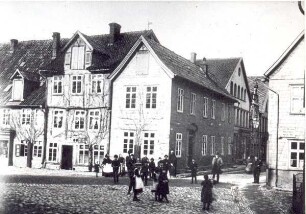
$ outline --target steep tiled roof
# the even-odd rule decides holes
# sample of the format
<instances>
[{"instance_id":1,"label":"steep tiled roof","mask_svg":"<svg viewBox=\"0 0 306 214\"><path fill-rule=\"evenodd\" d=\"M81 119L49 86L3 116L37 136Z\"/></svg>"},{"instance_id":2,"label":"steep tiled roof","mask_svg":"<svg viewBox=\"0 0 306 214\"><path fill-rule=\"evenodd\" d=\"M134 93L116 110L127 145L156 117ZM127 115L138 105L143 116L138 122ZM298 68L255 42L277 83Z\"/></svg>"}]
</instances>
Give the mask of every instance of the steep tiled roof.
<instances>
[{"instance_id":1,"label":"steep tiled roof","mask_svg":"<svg viewBox=\"0 0 306 214\"><path fill-rule=\"evenodd\" d=\"M260 79L257 81L258 87L258 95L259 107L259 111L263 113L265 111L266 103L267 105L268 90L266 86L265 88L265 83L259 80L265 78L262 76L249 76L248 79L248 81L251 93L252 94L254 90L254 87L256 83L256 79Z\"/></svg>"},{"instance_id":2,"label":"steep tiled roof","mask_svg":"<svg viewBox=\"0 0 306 214\"><path fill-rule=\"evenodd\" d=\"M46 96L46 86L44 83L43 85L39 87L39 88L35 90L26 98L19 104L21 105L26 106L30 105L29 106L35 105L36 106L40 106L45 104L46 99L45 94Z\"/></svg>"},{"instance_id":3,"label":"steep tiled roof","mask_svg":"<svg viewBox=\"0 0 306 214\"><path fill-rule=\"evenodd\" d=\"M209 76L215 80L216 81L218 81L218 83L221 87L225 88L237 65L241 59L242 58L229 58L225 59L206 59L206 63L208 70ZM197 59L196 64L202 67L203 66L203 62L202 60L198 60Z\"/></svg>"},{"instance_id":4,"label":"steep tiled roof","mask_svg":"<svg viewBox=\"0 0 306 214\"><path fill-rule=\"evenodd\" d=\"M161 60L175 75L188 80L206 88L214 92L227 97L234 99L225 89L221 87L212 79L208 76L206 76L204 70L200 67L188 60L180 56L168 49L157 43L152 40L147 40L149 44L152 48L156 54Z\"/></svg>"},{"instance_id":5,"label":"steep tiled roof","mask_svg":"<svg viewBox=\"0 0 306 214\"><path fill-rule=\"evenodd\" d=\"M85 69L92 70L97 70L102 69L109 70L106 72L111 72L114 68L118 66L118 65L135 43L141 35L145 36L147 38L156 38L152 30L146 31L139 31L122 33L118 36L113 44L110 43L111 38L109 34L88 36L84 34L81 35L84 37L94 49L94 54L99 55L99 60L93 61L92 65ZM51 62L53 63L43 68L46 70L56 71L60 73L64 71L64 54L60 54L62 55L56 59Z\"/></svg>"}]
</instances>

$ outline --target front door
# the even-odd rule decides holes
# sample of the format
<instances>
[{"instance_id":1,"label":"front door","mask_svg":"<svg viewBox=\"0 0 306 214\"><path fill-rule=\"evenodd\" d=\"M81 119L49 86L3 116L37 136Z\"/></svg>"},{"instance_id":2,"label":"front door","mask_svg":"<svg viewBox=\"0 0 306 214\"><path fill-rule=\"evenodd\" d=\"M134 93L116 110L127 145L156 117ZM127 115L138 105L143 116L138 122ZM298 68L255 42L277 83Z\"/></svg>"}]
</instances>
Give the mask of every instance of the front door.
<instances>
[{"instance_id":1,"label":"front door","mask_svg":"<svg viewBox=\"0 0 306 214\"><path fill-rule=\"evenodd\" d=\"M188 166L190 165L193 158L194 158L193 155L194 139L194 133L193 131L189 131L188 136Z\"/></svg>"},{"instance_id":2,"label":"front door","mask_svg":"<svg viewBox=\"0 0 306 214\"><path fill-rule=\"evenodd\" d=\"M70 170L72 169L72 159L73 147L71 146L63 145L62 148L62 156L61 169L65 169Z\"/></svg>"}]
</instances>

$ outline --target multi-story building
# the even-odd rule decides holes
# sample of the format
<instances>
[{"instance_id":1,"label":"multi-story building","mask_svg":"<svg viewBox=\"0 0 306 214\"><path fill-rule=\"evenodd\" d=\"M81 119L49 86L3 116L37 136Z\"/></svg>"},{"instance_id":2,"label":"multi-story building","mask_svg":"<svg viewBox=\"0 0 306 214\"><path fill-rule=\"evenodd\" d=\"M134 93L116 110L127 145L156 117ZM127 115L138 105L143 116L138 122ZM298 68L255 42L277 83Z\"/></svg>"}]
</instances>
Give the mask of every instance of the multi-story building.
<instances>
[{"instance_id":1,"label":"multi-story building","mask_svg":"<svg viewBox=\"0 0 306 214\"><path fill-rule=\"evenodd\" d=\"M242 58L213 59L204 59L202 60L198 60L197 63L200 66L207 66L209 75L224 89L228 92L238 100L234 106L235 117L234 122L235 126L234 131L234 140L233 138L234 151L233 158L239 162L246 159L251 153L250 149L251 145L251 131L249 121L249 114L251 97L244 65Z\"/></svg>"},{"instance_id":2,"label":"multi-story building","mask_svg":"<svg viewBox=\"0 0 306 214\"><path fill-rule=\"evenodd\" d=\"M108 76L121 61L141 35L158 41L152 31L129 32L125 33L120 32L121 25L114 23L110 23L110 33L106 35L87 36L78 31L72 37L65 45L59 48L57 57L47 66L43 68L41 72L47 77L47 106L48 110L47 131L47 145L46 168L53 168L86 170L94 163L101 162L108 150L109 146L109 133L110 115L111 113L109 103L109 81ZM58 33L55 37L59 37Z\"/></svg>"},{"instance_id":3,"label":"multi-story building","mask_svg":"<svg viewBox=\"0 0 306 214\"><path fill-rule=\"evenodd\" d=\"M119 154L127 155L129 151L141 157L145 156L152 157L156 160L174 150L178 160L178 168L184 170L193 158L198 162L200 167L209 166L213 156L217 151L224 157L225 163L232 160L234 124L234 104L236 100L223 88L218 85L210 76L206 67L201 68L195 64L195 54L192 54L192 59L188 60L176 54L153 40L141 37L135 44L122 62L109 77L112 85L112 99L111 134L110 155Z\"/></svg>"},{"instance_id":4,"label":"multi-story building","mask_svg":"<svg viewBox=\"0 0 306 214\"><path fill-rule=\"evenodd\" d=\"M267 128L268 122L268 84L261 81L265 78L262 76L249 76L248 81L250 89L252 96L255 92L257 94L254 96L258 96L258 116L259 118L258 123L258 127L254 127L253 121L252 120L252 116L250 116L250 124L252 132L251 136L251 144L250 153L251 155L259 157L260 160L265 161L266 159L266 152L268 136L268 126Z\"/></svg>"},{"instance_id":5,"label":"multi-story building","mask_svg":"<svg viewBox=\"0 0 306 214\"><path fill-rule=\"evenodd\" d=\"M292 183L293 175L299 173L303 172L305 157L305 71L305 55L304 30L267 71L265 75L269 84L269 97L268 128L269 136L267 148L267 161L268 167L267 180L269 185L287 189L292 189Z\"/></svg>"}]
</instances>

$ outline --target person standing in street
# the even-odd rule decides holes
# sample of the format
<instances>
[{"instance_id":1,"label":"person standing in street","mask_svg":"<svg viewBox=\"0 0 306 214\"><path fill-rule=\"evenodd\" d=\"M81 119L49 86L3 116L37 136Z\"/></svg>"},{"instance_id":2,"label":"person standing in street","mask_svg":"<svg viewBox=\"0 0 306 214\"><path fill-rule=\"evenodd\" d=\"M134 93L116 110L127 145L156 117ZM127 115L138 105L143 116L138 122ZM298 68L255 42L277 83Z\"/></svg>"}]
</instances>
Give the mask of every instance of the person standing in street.
<instances>
[{"instance_id":1,"label":"person standing in street","mask_svg":"<svg viewBox=\"0 0 306 214\"><path fill-rule=\"evenodd\" d=\"M259 183L259 179L261 170L262 163L261 160L258 159L256 155L254 158L253 169L254 182L252 183Z\"/></svg>"},{"instance_id":2,"label":"person standing in street","mask_svg":"<svg viewBox=\"0 0 306 214\"><path fill-rule=\"evenodd\" d=\"M148 162L144 162L142 163L141 174L142 180L144 181L144 185L147 186L147 182L149 173L149 164Z\"/></svg>"},{"instance_id":3,"label":"person standing in street","mask_svg":"<svg viewBox=\"0 0 306 214\"><path fill-rule=\"evenodd\" d=\"M170 154L169 159L171 166L171 170L170 177L171 175L175 177L176 177L177 160L176 156L173 150L171 150Z\"/></svg>"},{"instance_id":4,"label":"person standing in street","mask_svg":"<svg viewBox=\"0 0 306 214\"><path fill-rule=\"evenodd\" d=\"M133 154L131 154L130 153L129 158L126 159L126 165L128 170L129 182L130 180L129 185L128 193L126 194L130 194L131 191L133 186L133 180L134 172L136 161L136 159L135 159Z\"/></svg>"},{"instance_id":5,"label":"person standing in street","mask_svg":"<svg viewBox=\"0 0 306 214\"><path fill-rule=\"evenodd\" d=\"M125 159L124 158L120 153L119 156L118 160L120 164L119 173L120 176L123 176L125 173Z\"/></svg>"},{"instance_id":6,"label":"person standing in street","mask_svg":"<svg viewBox=\"0 0 306 214\"><path fill-rule=\"evenodd\" d=\"M134 171L134 175L132 179L133 192L134 194L133 201L139 201L141 200L137 198L137 195L143 192L143 182L141 178L140 171L140 166L142 165L138 165L138 167L136 167Z\"/></svg>"},{"instance_id":7,"label":"person standing in street","mask_svg":"<svg viewBox=\"0 0 306 214\"><path fill-rule=\"evenodd\" d=\"M209 179L208 180L208 175L204 175L204 180L201 184L202 186L201 197L201 201L203 204L203 210L208 210L210 209L210 205L212 201L212 191L213 185Z\"/></svg>"},{"instance_id":8,"label":"person standing in street","mask_svg":"<svg viewBox=\"0 0 306 214\"><path fill-rule=\"evenodd\" d=\"M171 164L170 166L170 162L168 158L168 155L165 155L163 161L162 160L163 164L162 169L166 170L167 177L169 178L170 176L169 172Z\"/></svg>"},{"instance_id":9,"label":"person standing in street","mask_svg":"<svg viewBox=\"0 0 306 214\"><path fill-rule=\"evenodd\" d=\"M162 202L163 198L165 198L166 202L169 203L167 196L168 193L169 195L169 182L167 177L167 173L165 169L163 169L160 173L159 177L158 178L157 195L159 201Z\"/></svg>"},{"instance_id":10,"label":"person standing in street","mask_svg":"<svg viewBox=\"0 0 306 214\"><path fill-rule=\"evenodd\" d=\"M212 161L212 169L213 179L215 179L215 175L217 175L217 181L215 182L219 183L219 179L221 170L221 166L223 165L223 161L221 157L219 157L219 154L218 151Z\"/></svg>"},{"instance_id":11,"label":"person standing in street","mask_svg":"<svg viewBox=\"0 0 306 214\"><path fill-rule=\"evenodd\" d=\"M149 159L151 160L149 164L149 166L150 178L152 179L155 172L156 166L154 160L154 158Z\"/></svg>"},{"instance_id":12,"label":"person standing in street","mask_svg":"<svg viewBox=\"0 0 306 214\"><path fill-rule=\"evenodd\" d=\"M96 174L96 177L98 177L100 166L99 162L97 161L94 166L94 170Z\"/></svg>"},{"instance_id":13,"label":"person standing in street","mask_svg":"<svg viewBox=\"0 0 306 214\"><path fill-rule=\"evenodd\" d=\"M191 173L192 181L191 179L191 184L193 184L193 180L195 180L195 184L197 184L197 170L198 166L194 159L192 159L192 161L190 165Z\"/></svg>"},{"instance_id":14,"label":"person standing in street","mask_svg":"<svg viewBox=\"0 0 306 214\"><path fill-rule=\"evenodd\" d=\"M113 173L114 183L118 183L119 181L119 173L120 163L118 159L118 155L114 155L114 160L112 161Z\"/></svg>"}]
</instances>

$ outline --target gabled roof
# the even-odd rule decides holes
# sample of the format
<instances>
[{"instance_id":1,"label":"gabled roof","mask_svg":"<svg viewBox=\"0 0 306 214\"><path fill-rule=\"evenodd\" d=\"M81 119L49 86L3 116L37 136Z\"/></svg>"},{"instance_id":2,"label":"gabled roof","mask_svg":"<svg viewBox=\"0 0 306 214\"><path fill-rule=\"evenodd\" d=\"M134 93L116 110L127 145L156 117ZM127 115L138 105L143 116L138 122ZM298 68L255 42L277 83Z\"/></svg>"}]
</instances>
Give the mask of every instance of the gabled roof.
<instances>
[{"instance_id":1,"label":"gabled roof","mask_svg":"<svg viewBox=\"0 0 306 214\"><path fill-rule=\"evenodd\" d=\"M235 100L226 90L222 88L214 81L206 75L202 68L198 66L186 59L178 55L172 51L164 47L160 44L150 39L146 39L142 35L135 44L131 50L122 62L108 78L114 79L120 73L122 69L129 60L141 45L144 44L150 51L156 59L163 64L161 65L169 76L174 78L179 77L192 82L196 84L220 95L231 99Z\"/></svg>"},{"instance_id":2,"label":"gabled roof","mask_svg":"<svg viewBox=\"0 0 306 214\"><path fill-rule=\"evenodd\" d=\"M268 77L274 73L278 68L288 57L295 49L300 43L303 39L304 41L304 29L298 36L290 45L282 54L270 67L265 73L264 76Z\"/></svg>"},{"instance_id":3,"label":"gabled roof","mask_svg":"<svg viewBox=\"0 0 306 214\"><path fill-rule=\"evenodd\" d=\"M116 39L114 43L110 44L111 37L110 34L98 35L88 36L79 32L75 33L73 37L62 50L60 56L55 59L47 66L41 69L49 71L53 73L63 73L64 69L64 63L65 51L74 40L79 36L84 39L86 43L90 44L93 49L93 54L98 56L99 60L92 60L93 64L85 69L93 71L101 70L110 73L114 68L118 66L121 61L132 47L141 35L147 38L152 38L158 42L157 38L152 30L143 30L145 31L140 31L120 33L120 34Z\"/></svg>"},{"instance_id":4,"label":"gabled roof","mask_svg":"<svg viewBox=\"0 0 306 214\"><path fill-rule=\"evenodd\" d=\"M268 91L267 84L259 80L264 79L264 77L262 76L249 76L248 79L248 81L251 93L253 93L254 89L254 87L257 81L258 87L258 92L259 110L262 113L266 112L265 111L266 106L268 99Z\"/></svg>"},{"instance_id":5,"label":"gabled roof","mask_svg":"<svg viewBox=\"0 0 306 214\"><path fill-rule=\"evenodd\" d=\"M21 71L18 69L17 69L14 74L9 78L12 79L13 79L17 73L23 77L25 79L36 82L39 82L40 78L40 75L37 73L22 71Z\"/></svg>"}]
</instances>

